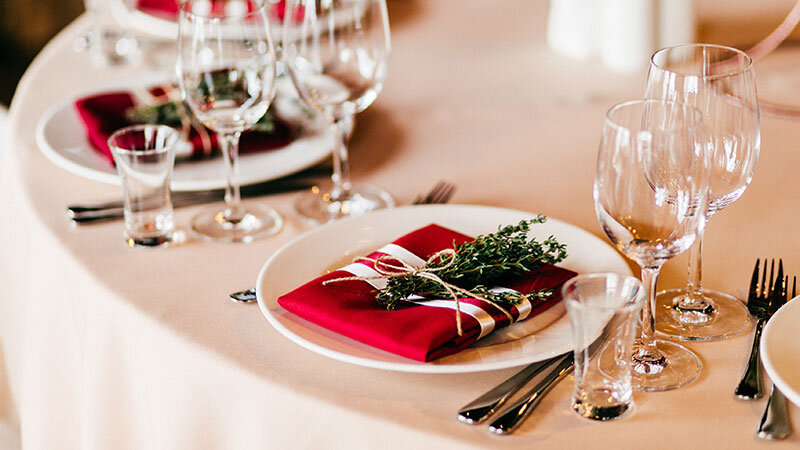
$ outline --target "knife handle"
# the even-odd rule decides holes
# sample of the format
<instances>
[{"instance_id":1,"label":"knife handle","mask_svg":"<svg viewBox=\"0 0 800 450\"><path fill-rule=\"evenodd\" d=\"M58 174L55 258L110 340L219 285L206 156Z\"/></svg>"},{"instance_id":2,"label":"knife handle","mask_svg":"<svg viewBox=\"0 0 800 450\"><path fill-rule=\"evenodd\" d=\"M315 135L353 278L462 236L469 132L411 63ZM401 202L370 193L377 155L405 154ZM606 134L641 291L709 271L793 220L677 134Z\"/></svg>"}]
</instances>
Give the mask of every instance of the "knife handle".
<instances>
[{"instance_id":1,"label":"knife handle","mask_svg":"<svg viewBox=\"0 0 800 450\"><path fill-rule=\"evenodd\" d=\"M571 351L542 381L535 386L521 399L504 412L489 425L489 430L494 433L501 435L505 435L513 433L522 422L539 403L554 384L562 379L571 372L574 364L573 355Z\"/></svg>"},{"instance_id":2,"label":"knife handle","mask_svg":"<svg viewBox=\"0 0 800 450\"><path fill-rule=\"evenodd\" d=\"M563 355L560 355L549 359L531 364L527 367L506 380L491 390L464 406L458 413L458 420L467 424L478 424L484 421L491 415L512 395L516 392L533 377L556 362Z\"/></svg>"}]
</instances>

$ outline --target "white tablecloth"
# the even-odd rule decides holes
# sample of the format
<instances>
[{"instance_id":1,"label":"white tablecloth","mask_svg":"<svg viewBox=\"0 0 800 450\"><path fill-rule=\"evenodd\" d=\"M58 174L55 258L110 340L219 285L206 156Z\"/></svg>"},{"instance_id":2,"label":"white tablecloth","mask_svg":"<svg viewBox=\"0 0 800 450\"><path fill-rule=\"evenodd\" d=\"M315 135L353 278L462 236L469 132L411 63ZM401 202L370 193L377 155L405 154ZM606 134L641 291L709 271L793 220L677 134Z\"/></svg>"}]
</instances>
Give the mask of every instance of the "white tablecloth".
<instances>
[{"instance_id":1,"label":"white tablecloth","mask_svg":"<svg viewBox=\"0 0 800 450\"><path fill-rule=\"evenodd\" d=\"M21 83L11 107L6 157L0 179L3 212L0 219L0 415L18 431L25 449L486 448L572 448L588 446L634 448L750 448L761 443L753 436L766 400L747 402L732 397L753 337L747 333L722 342L688 344L703 360L703 375L690 386L666 393L637 393L635 414L615 423L599 424L579 419L569 409L570 381L559 383L515 436L494 437L483 427L468 427L454 420L457 408L513 373L515 369L456 375L407 374L363 368L333 361L298 347L273 330L253 305L234 304L227 299L228 292L252 286L264 261L282 244L308 228L292 216L292 194L268 198L289 220L278 236L249 245L226 245L193 241L167 250L139 251L124 247L121 222L75 228L65 218L64 206L73 201L119 197L120 189L75 176L45 159L35 144L35 126L48 107L77 92L131 75L133 68L93 70L86 54L74 53L70 44L88 23L82 18L63 31L34 61ZM591 193L596 150L603 113L614 103L642 95L645 71L622 76L608 71L598 61L576 62L551 53L544 45L546 2L499 1L390 1L393 49L389 81L373 106L359 117L352 152L355 178L384 186L403 204L444 177L459 184L454 202L493 205L539 212L582 227L605 239L594 215ZM800 269L800 241L796 234L800 186L793 182L799 161L800 122L762 117L763 151L756 178L741 200L713 219L706 235L705 281L708 286L744 295L755 257L782 256L790 272ZM721 40L735 35L726 24L741 24L741 17L727 11L717 12L705 5L700 10L703 28ZM684 256L665 266L661 287L677 287L685 281ZM779 23L785 2L775 1L772 10L748 10L750 24ZM185 228L196 207L176 211L177 224ZM797 447L795 437L773 447Z\"/></svg>"}]
</instances>

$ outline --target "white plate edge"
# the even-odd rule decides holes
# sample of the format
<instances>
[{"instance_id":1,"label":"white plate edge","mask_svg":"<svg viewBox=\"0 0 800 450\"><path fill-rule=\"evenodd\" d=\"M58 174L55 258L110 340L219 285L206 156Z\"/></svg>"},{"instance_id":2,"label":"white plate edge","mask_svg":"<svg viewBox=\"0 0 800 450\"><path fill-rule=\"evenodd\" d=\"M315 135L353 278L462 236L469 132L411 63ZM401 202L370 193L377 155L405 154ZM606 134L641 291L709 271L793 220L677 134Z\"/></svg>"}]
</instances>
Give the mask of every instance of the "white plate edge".
<instances>
[{"instance_id":1,"label":"white plate edge","mask_svg":"<svg viewBox=\"0 0 800 450\"><path fill-rule=\"evenodd\" d=\"M782 377L769 356L770 352L770 347L769 340L775 326L771 326L773 322L776 318L782 317L782 310L787 311L790 309L785 309L787 305L792 305L791 301L800 297L800 296L793 298L783 306L769 319L764 327L759 344L761 348L761 360L766 373L781 392L786 397L794 404L800 407L800 392L791 387L787 381ZM790 306L792 311L796 308L800 308L800 302L795 306ZM783 314L789 314L784 311Z\"/></svg>"},{"instance_id":2,"label":"white plate edge","mask_svg":"<svg viewBox=\"0 0 800 450\"><path fill-rule=\"evenodd\" d=\"M268 321L285 339L308 350L336 361L344 362L359 366L410 373L429 373L436 374L471 373L495 370L521 366L530 363L530 361L500 361L492 363L483 362L471 364L447 365L438 365L410 360L401 363L372 360L335 351L309 341L297 335L273 318L266 304L266 300L260 288L270 265L284 249L309 236L325 231L323 225L311 229L297 236L283 245L270 256L260 270L256 283L256 295L259 308L262 314ZM500 213L507 213L526 214L534 217L536 213L508 208L492 206L463 204L446 205L402 206L395 209L453 206L471 208L490 209ZM573 228L594 238L600 239L584 229L552 217L548 217L548 221L557 222L565 226ZM568 344L568 348L552 350L552 357L572 350L572 345ZM626 269L626 275L633 275L623 257L617 253L618 257ZM551 324L548 328L568 319L566 315ZM336 223L358 220L358 216L341 220ZM298 339L289 339L286 333L296 336ZM385 213L390 210L383 210L376 213Z\"/></svg>"}]
</instances>

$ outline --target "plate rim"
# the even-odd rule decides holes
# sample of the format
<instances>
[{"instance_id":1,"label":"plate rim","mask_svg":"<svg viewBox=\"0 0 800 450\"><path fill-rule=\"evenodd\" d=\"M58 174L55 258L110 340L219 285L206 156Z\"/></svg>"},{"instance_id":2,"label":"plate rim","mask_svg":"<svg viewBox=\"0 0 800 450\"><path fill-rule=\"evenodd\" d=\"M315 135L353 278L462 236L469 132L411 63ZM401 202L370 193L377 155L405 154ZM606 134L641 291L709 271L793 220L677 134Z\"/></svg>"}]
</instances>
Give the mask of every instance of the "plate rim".
<instances>
[{"instance_id":1,"label":"plate rim","mask_svg":"<svg viewBox=\"0 0 800 450\"><path fill-rule=\"evenodd\" d=\"M412 373L471 373L516 367L535 362L534 360L485 362L454 364L439 364L422 362L409 359L405 362L384 361L352 355L328 348L299 336L282 324L270 311L262 287L269 268L280 256L285 251L299 242L317 234L326 232L328 228L362 220L368 216L373 217L377 215L400 214L407 210L455 208L476 209L498 213L506 213L526 215L533 217L537 214L533 212L493 206L462 204L439 204L437 205L411 205L372 212L367 215L347 218L317 226L295 237L278 248L266 261L259 272L256 283L256 295L259 308L262 314L273 328L287 340L319 355L335 360L359 366L385 370ZM610 245L585 229L552 217L547 216L548 220L584 233L613 249ZM557 348L550 351L550 357L573 350L571 341L566 348ZM625 268L626 274L631 276L632 272L622 256L614 250L615 255ZM554 326L568 320L565 315L550 324L547 328ZM367 345L342 335L338 335L361 345ZM316 325L299 317L297 319ZM391 356L402 357L386 352Z\"/></svg>"},{"instance_id":2,"label":"plate rim","mask_svg":"<svg viewBox=\"0 0 800 450\"><path fill-rule=\"evenodd\" d=\"M122 90L133 83L144 85L163 82L165 77L163 73L151 72L140 75L135 78L126 78L107 83L99 87L80 89L70 93L64 98L49 107L38 121L35 130L35 140L37 148L46 158L59 167L73 174L83 178L115 186L121 186L121 180L116 172L108 172L97 170L69 159L56 150L48 141L45 135L47 126L56 115L70 109L69 114L78 115L71 106L79 98L103 92L110 92L114 90ZM221 171L219 179L209 180L180 181L176 184L174 174L171 189L175 191L194 191L220 189L225 187L224 175ZM320 151L318 157L308 159L289 172L274 176L240 181L242 186L264 182L276 179L299 172L320 163L331 155L332 148L324 151ZM289 146L275 150L287 150ZM301 137L293 142L303 141ZM87 138L81 133L84 142ZM92 145L85 141L86 146ZM79 122L80 118L74 117ZM320 132L315 137L324 133Z\"/></svg>"},{"instance_id":3,"label":"plate rim","mask_svg":"<svg viewBox=\"0 0 800 450\"><path fill-rule=\"evenodd\" d=\"M772 325L776 323L780 324L784 316L794 313L794 309L800 308L800 301L792 302L800 296L791 299L784 305L769 319L764 327L759 344L761 348L761 359L766 373L781 392L786 397L795 405L800 406L800 389L792 388L785 378L781 376L774 362L770 356L771 350L770 338L774 332L774 329L781 325Z\"/></svg>"}]
</instances>

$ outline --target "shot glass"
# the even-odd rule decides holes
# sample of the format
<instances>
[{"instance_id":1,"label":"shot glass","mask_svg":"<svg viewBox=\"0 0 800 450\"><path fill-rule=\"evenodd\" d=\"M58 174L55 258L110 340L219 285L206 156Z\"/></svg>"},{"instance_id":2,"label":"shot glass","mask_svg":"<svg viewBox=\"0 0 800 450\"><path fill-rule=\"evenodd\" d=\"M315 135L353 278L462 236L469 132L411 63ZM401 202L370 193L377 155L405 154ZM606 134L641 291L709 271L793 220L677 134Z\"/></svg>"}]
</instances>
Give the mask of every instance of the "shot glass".
<instances>
[{"instance_id":1,"label":"shot glass","mask_svg":"<svg viewBox=\"0 0 800 450\"><path fill-rule=\"evenodd\" d=\"M138 47L137 41L135 37L125 24L127 12L133 8L134 0L84 0L84 5L91 21L91 30L88 36L88 47L93 63L99 67L115 66L131 62L136 58Z\"/></svg>"},{"instance_id":2,"label":"shot glass","mask_svg":"<svg viewBox=\"0 0 800 450\"><path fill-rule=\"evenodd\" d=\"M575 277L563 285L562 292L573 331L574 347L574 383L572 407L580 416L594 420L604 421L622 417L633 408L633 390L631 380L632 361L631 356L636 323L646 297L646 288L634 277L611 274L593 274Z\"/></svg>"},{"instance_id":3,"label":"shot glass","mask_svg":"<svg viewBox=\"0 0 800 450\"><path fill-rule=\"evenodd\" d=\"M170 186L176 145L179 141L179 133L173 128L161 125L135 125L118 130L107 140L122 182L126 239L129 247L156 247L169 245L173 240L174 227L172 206L170 196Z\"/></svg>"}]
</instances>

